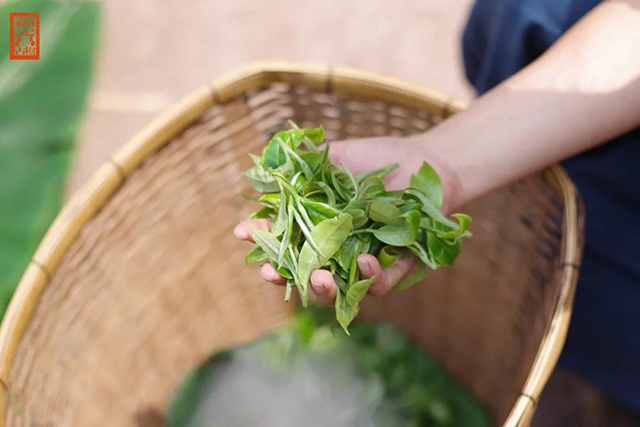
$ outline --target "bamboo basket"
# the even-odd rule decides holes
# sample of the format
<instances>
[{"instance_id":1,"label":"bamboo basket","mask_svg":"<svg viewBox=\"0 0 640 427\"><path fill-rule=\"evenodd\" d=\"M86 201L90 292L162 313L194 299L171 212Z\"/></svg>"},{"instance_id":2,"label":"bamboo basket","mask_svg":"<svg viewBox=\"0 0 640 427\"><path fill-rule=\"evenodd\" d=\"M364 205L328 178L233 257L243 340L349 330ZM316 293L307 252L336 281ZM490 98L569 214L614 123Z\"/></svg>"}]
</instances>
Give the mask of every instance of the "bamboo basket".
<instances>
[{"instance_id":1,"label":"bamboo basket","mask_svg":"<svg viewBox=\"0 0 640 427\"><path fill-rule=\"evenodd\" d=\"M251 246L234 238L231 228L256 208L238 195L249 187L241 173L250 167L249 152L258 153L271 135L292 119L302 126L324 125L329 140L381 135L408 135L425 131L465 106L424 87L348 68L270 63L250 67L200 88L137 135L100 168L88 184L64 207L39 247L20 282L0 330L0 426L161 426L167 402L186 371L219 348L252 340L286 321L293 308L283 302L283 289L263 284L255 267L244 267L244 256ZM497 426L529 426L539 395L556 363L567 332L582 248L584 219L579 195L561 167L555 166L482 198L465 209L474 217L473 238L468 240L455 267L436 271L410 290L365 300L362 317L396 322L488 406Z\"/></svg>"}]
</instances>

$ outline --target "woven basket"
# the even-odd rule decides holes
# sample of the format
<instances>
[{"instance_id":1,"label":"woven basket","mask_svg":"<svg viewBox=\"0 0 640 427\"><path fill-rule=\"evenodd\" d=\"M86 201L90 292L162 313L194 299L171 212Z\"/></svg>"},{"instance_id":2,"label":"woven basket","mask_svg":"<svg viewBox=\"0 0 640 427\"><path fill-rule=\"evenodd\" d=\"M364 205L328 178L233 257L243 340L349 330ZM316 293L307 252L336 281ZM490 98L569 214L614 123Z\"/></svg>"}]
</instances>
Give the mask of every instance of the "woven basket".
<instances>
[{"instance_id":1,"label":"woven basket","mask_svg":"<svg viewBox=\"0 0 640 427\"><path fill-rule=\"evenodd\" d=\"M0 426L160 426L168 400L186 371L218 348L249 341L284 323L293 308L283 302L283 289L263 284L254 266L244 266L244 256L251 246L233 237L232 227L256 208L238 195L249 187L241 173L252 165L247 153L258 153L274 131L284 128L289 118L304 126L323 125L330 140L380 135L407 135L424 132L464 106L423 87L351 69L284 64L261 64L219 80L195 92L127 143L64 208L40 245L22 279L0 330ZM429 274L427 281L407 291L365 300L362 318L390 320L400 325L490 408L496 425L528 426L541 392L558 358L568 327L582 245L583 214L576 190L561 168L556 166L491 194L464 209L474 218L472 239L468 239L456 266Z\"/></svg>"}]
</instances>

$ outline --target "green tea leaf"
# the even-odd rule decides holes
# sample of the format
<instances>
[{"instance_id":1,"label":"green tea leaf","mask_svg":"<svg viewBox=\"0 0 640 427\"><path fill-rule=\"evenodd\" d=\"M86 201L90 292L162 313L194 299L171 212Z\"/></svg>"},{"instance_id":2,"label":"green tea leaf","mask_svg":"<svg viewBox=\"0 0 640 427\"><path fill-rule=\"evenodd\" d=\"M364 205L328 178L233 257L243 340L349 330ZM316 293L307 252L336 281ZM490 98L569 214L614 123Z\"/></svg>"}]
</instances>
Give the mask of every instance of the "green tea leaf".
<instances>
[{"instance_id":1,"label":"green tea leaf","mask_svg":"<svg viewBox=\"0 0 640 427\"><path fill-rule=\"evenodd\" d=\"M410 225L406 221L401 224L389 224L382 227L380 229L372 230L375 237L384 243L389 245L402 247L412 245L415 241L415 235Z\"/></svg>"},{"instance_id":2,"label":"green tea leaf","mask_svg":"<svg viewBox=\"0 0 640 427\"><path fill-rule=\"evenodd\" d=\"M280 275L287 279L294 279L294 275L292 271L289 268L281 266L279 267L275 265L274 266L272 261L272 265Z\"/></svg>"},{"instance_id":3,"label":"green tea leaf","mask_svg":"<svg viewBox=\"0 0 640 427\"><path fill-rule=\"evenodd\" d=\"M281 210L287 209L287 216L286 214L287 222L284 232L284 235L280 244L278 255L278 261L277 259L278 266L282 266L283 261L286 251L289 246L292 233L293 229L293 222L294 218L293 211L293 205L290 201L286 207L285 207L283 203Z\"/></svg>"},{"instance_id":4,"label":"green tea leaf","mask_svg":"<svg viewBox=\"0 0 640 427\"><path fill-rule=\"evenodd\" d=\"M330 271L340 290L336 302L336 316L345 330L359 309L359 302L373 281L359 281L358 255L367 253L377 257L383 268L389 268L396 264L398 257L414 255L417 259L417 266L413 274L401 283L404 288L423 277L426 265L435 269L444 265L451 265L460 251L460 239L471 234L467 230L471 219L465 214L456 214L457 223L446 217L441 210L443 197L440 179L434 169L425 163L411 178L411 188L387 192L382 178L398 166L392 165L355 176L348 169L331 162L327 143L321 153L316 144L325 138L322 129L300 129L292 122L293 129L277 133L264 150L262 158L252 157L257 166L246 173L253 179L252 185L264 194L256 200L264 206L253 216L273 219L272 238L264 236L262 241L256 240L263 253L257 252L250 257L271 262L288 280L287 300L293 284L297 285L303 305L307 305L309 280L313 270L322 268ZM424 407L431 405L435 414L439 407L436 400L415 394ZM410 393L421 393L419 389ZM433 418L443 418L436 414ZM274 256L274 244L277 248Z\"/></svg>"},{"instance_id":5,"label":"green tea leaf","mask_svg":"<svg viewBox=\"0 0 640 427\"><path fill-rule=\"evenodd\" d=\"M313 171L306 162L281 139L277 139L283 152L295 160L298 164L302 172L307 180L312 180L314 175Z\"/></svg>"},{"instance_id":6,"label":"green tea leaf","mask_svg":"<svg viewBox=\"0 0 640 427\"><path fill-rule=\"evenodd\" d=\"M351 200L356 200L358 199L360 194L360 190L357 182L356 179L351 172L351 171L346 168L342 167L342 170L346 175L349 179L351 183L353 194L351 198Z\"/></svg>"},{"instance_id":7,"label":"green tea leaf","mask_svg":"<svg viewBox=\"0 0 640 427\"><path fill-rule=\"evenodd\" d=\"M349 334L348 327L358 313L359 307L355 307L348 304L346 297L341 291L337 292L335 303L336 317L339 323L342 327L347 335L351 335Z\"/></svg>"},{"instance_id":8,"label":"green tea leaf","mask_svg":"<svg viewBox=\"0 0 640 427\"><path fill-rule=\"evenodd\" d=\"M457 241L451 244L440 239L435 234L429 233L427 236L427 245L429 250L436 262L446 266L451 266L459 254L461 247L460 241Z\"/></svg>"},{"instance_id":9,"label":"green tea leaf","mask_svg":"<svg viewBox=\"0 0 640 427\"><path fill-rule=\"evenodd\" d=\"M286 193L282 187L280 193L280 201L276 219L273 223L271 228L271 232L274 236L278 237L284 232L287 227L289 220L287 213Z\"/></svg>"},{"instance_id":10,"label":"green tea leaf","mask_svg":"<svg viewBox=\"0 0 640 427\"><path fill-rule=\"evenodd\" d=\"M248 253L245 259L245 263L247 264L256 263L266 262L268 259L268 257L262 248L258 246L259 247L256 247Z\"/></svg>"},{"instance_id":11,"label":"green tea leaf","mask_svg":"<svg viewBox=\"0 0 640 427\"><path fill-rule=\"evenodd\" d=\"M362 173L357 175L356 178L359 183L370 177L375 176L379 178L383 178L389 173L398 167L399 165L397 162L388 166L381 168Z\"/></svg>"},{"instance_id":12,"label":"green tea leaf","mask_svg":"<svg viewBox=\"0 0 640 427\"><path fill-rule=\"evenodd\" d=\"M450 215L457 219L459 223L458 229L454 231L445 232L443 233L439 233L438 236L442 239L455 239L464 236L469 236L470 234L467 230L471 222L471 218L465 214L458 213Z\"/></svg>"},{"instance_id":13,"label":"green tea leaf","mask_svg":"<svg viewBox=\"0 0 640 427\"><path fill-rule=\"evenodd\" d=\"M387 245L402 247L412 245L416 240L420 222L420 214L416 211L411 211L401 216L405 220L399 224L388 224L378 229L372 231L375 237Z\"/></svg>"},{"instance_id":14,"label":"green tea leaf","mask_svg":"<svg viewBox=\"0 0 640 427\"><path fill-rule=\"evenodd\" d=\"M256 166L246 171L245 175L249 180L252 186L256 191L265 193L276 192L280 189L275 179L270 173L260 166Z\"/></svg>"},{"instance_id":15,"label":"green tea leaf","mask_svg":"<svg viewBox=\"0 0 640 427\"><path fill-rule=\"evenodd\" d=\"M416 241L414 244L408 246L408 249L412 252L418 257L420 261L434 270L438 268L437 264L430 253L428 253L421 243Z\"/></svg>"},{"instance_id":16,"label":"green tea leaf","mask_svg":"<svg viewBox=\"0 0 640 427\"><path fill-rule=\"evenodd\" d=\"M274 193L270 193L264 194L258 198L258 202L264 205L277 209L280 205L281 195L276 192L272 192Z\"/></svg>"},{"instance_id":17,"label":"green tea leaf","mask_svg":"<svg viewBox=\"0 0 640 427\"><path fill-rule=\"evenodd\" d=\"M324 130L322 126L315 128L311 128L301 129L296 123L291 120L288 120L289 125L296 131L300 131L302 136L310 142L314 144L319 144L323 142L325 137Z\"/></svg>"},{"instance_id":18,"label":"green tea leaf","mask_svg":"<svg viewBox=\"0 0 640 427\"><path fill-rule=\"evenodd\" d=\"M346 296L347 302L350 306L357 306L364 297L368 291L370 287L375 281L375 276L371 277L371 278L359 281L350 286Z\"/></svg>"},{"instance_id":19,"label":"green tea leaf","mask_svg":"<svg viewBox=\"0 0 640 427\"><path fill-rule=\"evenodd\" d=\"M389 268L395 265L399 257L397 254L392 254L388 252L390 247L385 245L381 250L377 258L380 264L383 269Z\"/></svg>"},{"instance_id":20,"label":"green tea leaf","mask_svg":"<svg viewBox=\"0 0 640 427\"><path fill-rule=\"evenodd\" d=\"M315 225L308 214L307 210L305 209L303 204L302 203L302 198L297 195L294 196L296 212L298 212L305 225L311 230L313 229Z\"/></svg>"},{"instance_id":21,"label":"green tea leaf","mask_svg":"<svg viewBox=\"0 0 640 427\"><path fill-rule=\"evenodd\" d=\"M314 202L306 199L302 199L301 202L308 214L313 223L316 225L325 220L331 218L338 216L341 212L341 211L327 204L319 202Z\"/></svg>"},{"instance_id":22,"label":"green tea leaf","mask_svg":"<svg viewBox=\"0 0 640 427\"><path fill-rule=\"evenodd\" d=\"M337 257L337 262L344 270L349 271L351 263L355 255L360 251L360 247L362 243L356 235L350 235L341 246L338 252Z\"/></svg>"},{"instance_id":23,"label":"green tea leaf","mask_svg":"<svg viewBox=\"0 0 640 427\"><path fill-rule=\"evenodd\" d=\"M254 241L264 252L270 259L275 260L278 258L278 255L280 243L276 236L269 232L269 231L257 229L250 229L251 235Z\"/></svg>"},{"instance_id":24,"label":"green tea leaf","mask_svg":"<svg viewBox=\"0 0 640 427\"><path fill-rule=\"evenodd\" d=\"M364 226L368 221L368 219L365 213L362 209L348 209L344 211L352 216L353 226L354 229Z\"/></svg>"},{"instance_id":25,"label":"green tea leaf","mask_svg":"<svg viewBox=\"0 0 640 427\"><path fill-rule=\"evenodd\" d=\"M412 175L410 179L410 186L421 191L439 210L442 206L443 200L442 182L438 174L427 162L424 162L418 172Z\"/></svg>"},{"instance_id":26,"label":"green tea leaf","mask_svg":"<svg viewBox=\"0 0 640 427\"><path fill-rule=\"evenodd\" d=\"M309 245L315 252L321 256L323 255L321 250L318 246L314 239L312 234L302 217L299 213L298 209L294 208L293 213L296 221L300 229L305 236L307 240L305 244L309 243ZM303 208L302 211L306 213Z\"/></svg>"},{"instance_id":27,"label":"green tea leaf","mask_svg":"<svg viewBox=\"0 0 640 427\"><path fill-rule=\"evenodd\" d=\"M427 214L431 218L439 223L456 229L458 226L456 223L447 218L437 206L420 190L413 188L408 188L405 193L416 198L423 204L421 211Z\"/></svg>"},{"instance_id":28,"label":"green tea leaf","mask_svg":"<svg viewBox=\"0 0 640 427\"><path fill-rule=\"evenodd\" d=\"M262 166L265 168L270 168L275 169L286 163L287 158L286 155L281 146L280 141L283 141L284 132L278 132L270 141L265 149L264 149L262 157Z\"/></svg>"},{"instance_id":29,"label":"green tea leaf","mask_svg":"<svg viewBox=\"0 0 640 427\"><path fill-rule=\"evenodd\" d=\"M299 154L302 160L310 167L312 171L317 172L321 164L322 158L322 154L319 152L303 152Z\"/></svg>"},{"instance_id":30,"label":"green tea leaf","mask_svg":"<svg viewBox=\"0 0 640 427\"><path fill-rule=\"evenodd\" d=\"M352 230L352 222L350 214L341 213L338 217L326 220L317 225L311 234L311 238L305 242L300 252L298 263L299 267L298 277L301 288L301 296L305 305L307 300L309 279L312 271L321 267L338 251L349 235ZM320 251L315 251L309 241L314 239Z\"/></svg>"},{"instance_id":31,"label":"green tea leaf","mask_svg":"<svg viewBox=\"0 0 640 427\"><path fill-rule=\"evenodd\" d=\"M346 293L348 289L347 279L346 281L341 275L336 272L335 274L334 272L334 280L337 284L338 288L341 292Z\"/></svg>"},{"instance_id":32,"label":"green tea leaf","mask_svg":"<svg viewBox=\"0 0 640 427\"><path fill-rule=\"evenodd\" d=\"M275 211L271 208L269 207L262 207L251 215L250 218L254 219L263 218L271 219L272 218L276 215Z\"/></svg>"},{"instance_id":33,"label":"green tea leaf","mask_svg":"<svg viewBox=\"0 0 640 427\"><path fill-rule=\"evenodd\" d=\"M349 270L348 285L349 290L351 286L356 282L359 277L359 270L357 262L357 253L354 253Z\"/></svg>"},{"instance_id":34,"label":"green tea leaf","mask_svg":"<svg viewBox=\"0 0 640 427\"><path fill-rule=\"evenodd\" d=\"M374 197L383 193L386 191L385 186L383 181L380 177L376 176L371 176L362 181L360 190L362 198L367 199Z\"/></svg>"},{"instance_id":35,"label":"green tea leaf","mask_svg":"<svg viewBox=\"0 0 640 427\"><path fill-rule=\"evenodd\" d=\"M323 181L319 181L315 183L315 184L322 189L325 193L327 197L327 202L330 206L335 207L336 205L336 199L335 194L331 187L324 182Z\"/></svg>"},{"instance_id":36,"label":"green tea leaf","mask_svg":"<svg viewBox=\"0 0 640 427\"><path fill-rule=\"evenodd\" d=\"M378 200L374 200L369 204L368 211L368 215L372 220L386 224L402 224L404 220L401 216L402 212L395 206L389 202Z\"/></svg>"},{"instance_id":37,"label":"green tea leaf","mask_svg":"<svg viewBox=\"0 0 640 427\"><path fill-rule=\"evenodd\" d=\"M294 282L291 280L287 280L286 285L285 299L284 297L285 302L287 302L289 301L291 296L292 288L294 286Z\"/></svg>"},{"instance_id":38,"label":"green tea leaf","mask_svg":"<svg viewBox=\"0 0 640 427\"><path fill-rule=\"evenodd\" d=\"M417 237L420 226L421 214L418 210L411 210L402 214L401 217L404 218L411 228L412 236Z\"/></svg>"},{"instance_id":39,"label":"green tea leaf","mask_svg":"<svg viewBox=\"0 0 640 427\"><path fill-rule=\"evenodd\" d=\"M351 198L333 170L328 170L328 173L335 191L342 199L343 201L347 202L351 200Z\"/></svg>"},{"instance_id":40,"label":"green tea leaf","mask_svg":"<svg viewBox=\"0 0 640 427\"><path fill-rule=\"evenodd\" d=\"M395 290L405 290L416 284L423 280L426 275L426 266L421 260L417 260L414 267L413 271L401 281L396 285Z\"/></svg>"},{"instance_id":41,"label":"green tea leaf","mask_svg":"<svg viewBox=\"0 0 640 427\"><path fill-rule=\"evenodd\" d=\"M310 141L315 144L320 144L324 141L325 137L324 130L322 126L320 126L316 128L310 128L304 129L304 137Z\"/></svg>"}]
</instances>

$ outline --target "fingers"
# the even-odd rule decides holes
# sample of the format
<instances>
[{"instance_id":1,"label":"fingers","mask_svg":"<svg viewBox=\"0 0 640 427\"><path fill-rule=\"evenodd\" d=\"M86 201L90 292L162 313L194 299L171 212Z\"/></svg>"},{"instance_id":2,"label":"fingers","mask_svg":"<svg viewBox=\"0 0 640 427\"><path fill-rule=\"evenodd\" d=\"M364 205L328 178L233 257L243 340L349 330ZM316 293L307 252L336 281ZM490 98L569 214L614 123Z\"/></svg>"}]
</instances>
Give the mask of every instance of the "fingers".
<instances>
[{"instance_id":1,"label":"fingers","mask_svg":"<svg viewBox=\"0 0 640 427\"><path fill-rule=\"evenodd\" d=\"M368 293L375 296L382 296L395 287L412 268L414 262L413 258L400 258L393 267L383 270L378 261L373 255L363 254L358 257L358 264L362 278L366 279L376 276L376 280L371 286ZM317 270L312 273L310 283L310 298L324 303L331 303L335 298L337 291L337 286L331 273L326 270ZM233 231L237 238L253 242L250 229L270 230L270 221L266 219L248 219L238 224ZM286 279L278 273L269 262L262 266L260 273L265 280L273 284L282 286L286 284Z\"/></svg>"},{"instance_id":2,"label":"fingers","mask_svg":"<svg viewBox=\"0 0 640 427\"><path fill-rule=\"evenodd\" d=\"M316 270L311 274L310 283L311 294L312 299L325 303L331 303L335 298L337 290L337 286L330 271L324 270Z\"/></svg>"},{"instance_id":3,"label":"fingers","mask_svg":"<svg viewBox=\"0 0 640 427\"><path fill-rule=\"evenodd\" d=\"M310 283L310 300L317 301L324 303L332 303L335 297L337 290L337 286L331 273L326 270L317 270L312 273ZM282 286L286 284L286 279L277 273L277 272L270 263L267 263L262 266L260 273L264 280L273 284Z\"/></svg>"},{"instance_id":4,"label":"fingers","mask_svg":"<svg viewBox=\"0 0 640 427\"><path fill-rule=\"evenodd\" d=\"M234 228L233 232L235 236L242 240L253 242L250 230L253 229L258 229L268 231L270 228L270 221L267 219L249 219L241 222Z\"/></svg>"},{"instance_id":5,"label":"fingers","mask_svg":"<svg viewBox=\"0 0 640 427\"><path fill-rule=\"evenodd\" d=\"M399 258L394 266L387 269L382 269L379 262L373 255L363 254L358 257L358 265L362 279L367 279L376 276L375 281L369 289L368 294L375 296L382 296L392 289L401 281L403 277L409 273L413 266L414 262L413 257L405 258Z\"/></svg>"},{"instance_id":6,"label":"fingers","mask_svg":"<svg viewBox=\"0 0 640 427\"><path fill-rule=\"evenodd\" d=\"M267 281L273 284L282 286L286 284L286 279L278 273L270 263L265 263L261 268L260 273L263 278Z\"/></svg>"}]
</instances>

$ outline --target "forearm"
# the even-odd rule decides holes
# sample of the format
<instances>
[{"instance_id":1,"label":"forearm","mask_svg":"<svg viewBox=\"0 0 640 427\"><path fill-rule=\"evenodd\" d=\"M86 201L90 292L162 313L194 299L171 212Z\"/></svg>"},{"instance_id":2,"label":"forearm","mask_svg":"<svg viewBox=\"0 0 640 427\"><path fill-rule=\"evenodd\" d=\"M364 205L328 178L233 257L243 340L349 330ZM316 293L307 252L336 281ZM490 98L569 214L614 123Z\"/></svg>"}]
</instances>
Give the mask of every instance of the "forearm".
<instances>
[{"instance_id":1,"label":"forearm","mask_svg":"<svg viewBox=\"0 0 640 427\"><path fill-rule=\"evenodd\" d=\"M436 155L452 190L450 204L456 207L485 193L556 162L603 143L640 125L640 1L612 2L601 4L575 26L538 60L473 103L469 109L449 119L427 135L430 155Z\"/></svg>"}]
</instances>

